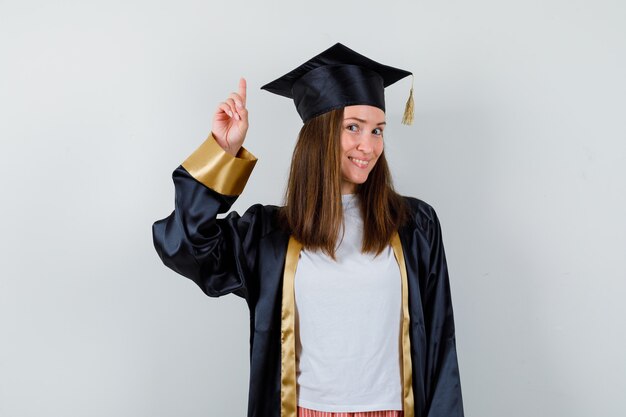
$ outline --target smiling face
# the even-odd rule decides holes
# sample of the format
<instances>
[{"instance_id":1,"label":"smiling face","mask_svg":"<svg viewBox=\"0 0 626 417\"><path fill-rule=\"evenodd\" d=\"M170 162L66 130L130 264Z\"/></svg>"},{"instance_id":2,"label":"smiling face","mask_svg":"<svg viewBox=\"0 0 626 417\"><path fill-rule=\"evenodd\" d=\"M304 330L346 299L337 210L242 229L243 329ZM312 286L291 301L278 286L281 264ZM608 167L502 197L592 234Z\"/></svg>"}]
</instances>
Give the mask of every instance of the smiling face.
<instances>
[{"instance_id":1,"label":"smiling face","mask_svg":"<svg viewBox=\"0 0 626 417\"><path fill-rule=\"evenodd\" d=\"M355 194L357 184L363 184L367 179L383 150L383 131L386 124L384 111L376 107L365 105L357 105L344 107L344 117L342 125L341 142L341 152L342 194Z\"/></svg>"}]
</instances>

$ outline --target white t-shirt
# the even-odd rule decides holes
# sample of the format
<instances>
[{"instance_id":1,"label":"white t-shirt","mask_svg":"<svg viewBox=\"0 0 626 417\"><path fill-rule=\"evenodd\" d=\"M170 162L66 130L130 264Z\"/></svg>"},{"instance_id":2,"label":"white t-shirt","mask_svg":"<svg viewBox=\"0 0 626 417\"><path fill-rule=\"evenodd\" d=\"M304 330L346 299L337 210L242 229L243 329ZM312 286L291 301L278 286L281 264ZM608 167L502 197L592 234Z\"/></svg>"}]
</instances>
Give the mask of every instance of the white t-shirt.
<instances>
[{"instance_id":1,"label":"white t-shirt","mask_svg":"<svg viewBox=\"0 0 626 417\"><path fill-rule=\"evenodd\" d=\"M363 225L356 195L342 195L345 231L336 252L336 262L320 251L302 250L295 275L296 339L298 406L321 411L347 412L385 410L402 410L402 392L400 364L401 308L401 279L398 265L390 246L377 256L361 253Z\"/></svg>"}]
</instances>

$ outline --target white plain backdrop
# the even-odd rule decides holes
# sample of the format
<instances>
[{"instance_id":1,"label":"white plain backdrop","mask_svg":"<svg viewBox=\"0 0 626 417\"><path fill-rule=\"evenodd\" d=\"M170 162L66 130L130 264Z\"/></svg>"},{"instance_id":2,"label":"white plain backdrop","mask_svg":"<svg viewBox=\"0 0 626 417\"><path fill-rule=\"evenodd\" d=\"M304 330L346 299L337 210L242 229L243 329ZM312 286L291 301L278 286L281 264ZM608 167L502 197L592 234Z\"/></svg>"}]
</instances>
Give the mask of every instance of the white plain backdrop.
<instances>
[{"instance_id":1,"label":"white plain backdrop","mask_svg":"<svg viewBox=\"0 0 626 417\"><path fill-rule=\"evenodd\" d=\"M467 417L587 416L626 416L626 306L626 215L626 4L622 1L530 0L317 2L99 1L0 1L0 225L0 417L79 416L245 416L248 380L248 312L244 301L233 296L210 300L190 281L163 267L152 246L151 224L173 210L172 171L207 137L215 105L236 88L239 75L248 77L250 126L246 147L260 158L246 189L233 208L241 212L254 203L281 204L290 156L301 123L291 101L258 89L338 41L385 64L414 71L416 123L410 128L399 123L410 85L408 78L387 89L386 149L398 191L430 202L440 214L450 271L457 330L457 345Z\"/></svg>"}]
</instances>

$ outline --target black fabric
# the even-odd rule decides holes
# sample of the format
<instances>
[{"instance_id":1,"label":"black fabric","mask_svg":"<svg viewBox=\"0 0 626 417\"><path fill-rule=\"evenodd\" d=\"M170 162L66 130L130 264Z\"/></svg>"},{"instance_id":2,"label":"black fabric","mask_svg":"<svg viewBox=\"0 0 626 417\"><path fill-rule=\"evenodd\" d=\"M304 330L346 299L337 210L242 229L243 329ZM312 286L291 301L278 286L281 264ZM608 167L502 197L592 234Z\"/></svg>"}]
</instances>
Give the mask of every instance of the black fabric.
<instances>
[{"instance_id":1,"label":"black fabric","mask_svg":"<svg viewBox=\"0 0 626 417\"><path fill-rule=\"evenodd\" d=\"M176 196L175 209L171 215L154 223L152 229L155 249L166 266L193 280L208 296L215 297L233 293L246 299L250 312L250 380L248 404L248 417L280 417L281 315L282 277L289 236L281 229L276 217L278 207L257 205L251 207L241 216L234 212L221 219L216 219L217 213L227 213L235 199L218 194L195 180L181 166L173 172ZM463 417L462 398L457 360L454 323L448 274L439 221L433 208L421 200L406 197L412 213L411 221L399 231L405 258L408 277L411 349L415 406L415 415L427 417Z\"/></svg>"},{"instance_id":2,"label":"black fabric","mask_svg":"<svg viewBox=\"0 0 626 417\"><path fill-rule=\"evenodd\" d=\"M352 105L365 104L375 106L385 111L384 88L411 74L407 71L381 64L366 57L341 44L337 44L317 55L288 73L260 88L276 94L293 99L299 114L304 122L314 117L334 109Z\"/></svg>"}]
</instances>

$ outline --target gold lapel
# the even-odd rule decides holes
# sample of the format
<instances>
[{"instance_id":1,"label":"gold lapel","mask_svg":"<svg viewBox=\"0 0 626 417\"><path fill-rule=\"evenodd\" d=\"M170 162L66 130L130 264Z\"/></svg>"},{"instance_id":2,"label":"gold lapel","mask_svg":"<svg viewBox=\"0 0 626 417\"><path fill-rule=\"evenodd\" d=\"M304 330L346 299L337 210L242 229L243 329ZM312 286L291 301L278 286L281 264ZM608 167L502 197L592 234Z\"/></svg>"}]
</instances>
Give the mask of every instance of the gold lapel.
<instances>
[{"instance_id":1,"label":"gold lapel","mask_svg":"<svg viewBox=\"0 0 626 417\"><path fill-rule=\"evenodd\" d=\"M412 382L412 372L411 355L409 331L410 322L410 318L408 306L408 281L406 268L402 245L397 231L393 236L390 242L400 270L402 281L402 323L401 340L402 362L403 407L404 413L404 417L414 417L414 400Z\"/></svg>"},{"instance_id":2,"label":"gold lapel","mask_svg":"<svg viewBox=\"0 0 626 417\"><path fill-rule=\"evenodd\" d=\"M295 329L295 305L294 282L296 269L302 244L292 237L290 237L288 245L284 270L281 313L281 417L296 417L297 409L296 374Z\"/></svg>"}]
</instances>

